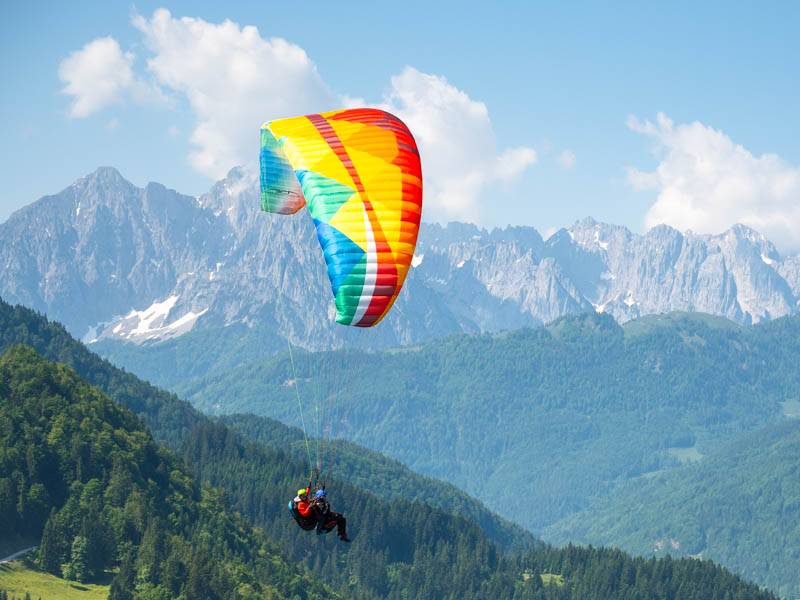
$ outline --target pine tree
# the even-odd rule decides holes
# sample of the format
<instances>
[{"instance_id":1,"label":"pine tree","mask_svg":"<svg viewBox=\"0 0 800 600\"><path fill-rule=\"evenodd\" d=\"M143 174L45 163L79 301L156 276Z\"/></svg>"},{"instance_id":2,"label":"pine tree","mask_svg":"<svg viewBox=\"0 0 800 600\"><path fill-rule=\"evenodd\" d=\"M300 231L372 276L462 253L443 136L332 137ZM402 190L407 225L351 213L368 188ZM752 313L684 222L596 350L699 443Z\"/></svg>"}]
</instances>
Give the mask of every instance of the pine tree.
<instances>
[{"instance_id":1,"label":"pine tree","mask_svg":"<svg viewBox=\"0 0 800 600\"><path fill-rule=\"evenodd\" d=\"M48 573L56 575L60 574L62 561L66 558L66 553L67 545L60 527L58 516L55 508L52 508L49 518L46 522L38 550L37 564L40 569Z\"/></svg>"},{"instance_id":2,"label":"pine tree","mask_svg":"<svg viewBox=\"0 0 800 600\"><path fill-rule=\"evenodd\" d=\"M75 537L72 545L71 554L71 560L61 568L64 578L77 581L83 583L89 580L88 555L88 542L86 538L80 535Z\"/></svg>"},{"instance_id":3,"label":"pine tree","mask_svg":"<svg viewBox=\"0 0 800 600\"><path fill-rule=\"evenodd\" d=\"M108 600L133 600L134 596L134 576L135 578L134 563L131 553L127 552L123 560L119 572L112 581L109 593Z\"/></svg>"}]
</instances>

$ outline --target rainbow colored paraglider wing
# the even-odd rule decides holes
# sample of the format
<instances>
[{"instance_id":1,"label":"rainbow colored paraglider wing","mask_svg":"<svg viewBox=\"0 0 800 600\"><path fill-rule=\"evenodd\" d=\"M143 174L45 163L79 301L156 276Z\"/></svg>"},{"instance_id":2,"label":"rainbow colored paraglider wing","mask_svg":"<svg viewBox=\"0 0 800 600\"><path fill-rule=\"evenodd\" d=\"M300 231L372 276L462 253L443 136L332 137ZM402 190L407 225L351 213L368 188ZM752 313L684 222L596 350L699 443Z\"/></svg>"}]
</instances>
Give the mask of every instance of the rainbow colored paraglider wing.
<instances>
[{"instance_id":1,"label":"rainbow colored paraglider wing","mask_svg":"<svg viewBox=\"0 0 800 600\"><path fill-rule=\"evenodd\" d=\"M413 137L406 126L395 116L377 109L350 109L266 122L261 129L261 189L263 210L285 214L295 213L306 204L314 221L325 258L337 310L337 323L366 327L377 324L387 313L396 299L408 272L416 245L422 206L422 181L419 154Z\"/></svg>"}]
</instances>

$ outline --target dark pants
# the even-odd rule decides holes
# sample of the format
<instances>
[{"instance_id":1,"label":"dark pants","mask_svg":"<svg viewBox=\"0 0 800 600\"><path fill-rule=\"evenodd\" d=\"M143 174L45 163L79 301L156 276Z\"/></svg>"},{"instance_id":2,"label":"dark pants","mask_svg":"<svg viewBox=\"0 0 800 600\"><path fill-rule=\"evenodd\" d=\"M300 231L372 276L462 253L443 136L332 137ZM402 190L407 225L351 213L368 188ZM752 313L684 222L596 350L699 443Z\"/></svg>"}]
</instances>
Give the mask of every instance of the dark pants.
<instances>
[{"instance_id":1,"label":"dark pants","mask_svg":"<svg viewBox=\"0 0 800 600\"><path fill-rule=\"evenodd\" d=\"M317 533L320 534L332 530L335 525L337 528L337 535L341 537L346 537L346 518L341 514L333 512L330 512L325 515L321 515L317 527Z\"/></svg>"}]
</instances>

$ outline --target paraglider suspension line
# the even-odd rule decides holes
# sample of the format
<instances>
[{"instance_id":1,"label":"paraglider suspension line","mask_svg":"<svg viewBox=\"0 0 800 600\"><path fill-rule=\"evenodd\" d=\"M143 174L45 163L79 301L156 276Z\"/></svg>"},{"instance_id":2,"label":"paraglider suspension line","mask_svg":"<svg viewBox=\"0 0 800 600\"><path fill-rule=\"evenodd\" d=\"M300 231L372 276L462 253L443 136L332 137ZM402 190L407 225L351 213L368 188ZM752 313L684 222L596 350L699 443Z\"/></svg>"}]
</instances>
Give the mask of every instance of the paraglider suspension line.
<instances>
[{"instance_id":1,"label":"paraglider suspension line","mask_svg":"<svg viewBox=\"0 0 800 600\"><path fill-rule=\"evenodd\" d=\"M292 369L297 400L301 418L301 423L302 425L309 464L310 476L313 477L313 465L307 433L301 399L300 397L299 388L293 355L290 341L287 336L287 343Z\"/></svg>"}]
</instances>

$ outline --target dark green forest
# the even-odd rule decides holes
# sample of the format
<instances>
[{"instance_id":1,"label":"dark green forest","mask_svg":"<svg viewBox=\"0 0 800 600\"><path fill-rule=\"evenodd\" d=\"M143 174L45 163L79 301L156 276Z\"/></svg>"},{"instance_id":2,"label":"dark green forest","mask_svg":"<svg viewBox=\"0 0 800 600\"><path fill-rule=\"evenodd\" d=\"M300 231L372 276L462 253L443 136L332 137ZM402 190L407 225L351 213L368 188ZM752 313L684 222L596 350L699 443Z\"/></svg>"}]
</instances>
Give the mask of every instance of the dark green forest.
<instances>
[{"instance_id":1,"label":"dark green forest","mask_svg":"<svg viewBox=\"0 0 800 600\"><path fill-rule=\"evenodd\" d=\"M325 538L304 544L291 534L295 555L316 577L289 566L264 536L226 508L226 492L201 485L172 453L155 443L133 414L119 407L66 366L46 361L29 348L15 345L0 360L0 399L6 420L0 441L4 532L42 536L35 560L40 569L79 581L90 581L108 568L116 569L109 598L183 598L332 597L320 579L352 598L610 598L621 597L710 598L775 598L707 561L634 559L620 552L589 548L541 549L506 557L474 523L417 502L397 501L389 508L375 498L360 507L352 502L357 495L345 486L332 492L349 501L341 505L370 526L361 530L352 546L332 545ZM227 492L241 504L251 502L250 513L261 507L268 534L284 539L298 528L275 514L283 500L273 490L294 483L304 470L302 463L240 445L233 431L220 424L201 425L184 441L184 453L210 481L227 484ZM545 587L541 574L561 576Z\"/></svg>"},{"instance_id":2,"label":"dark green forest","mask_svg":"<svg viewBox=\"0 0 800 600\"><path fill-rule=\"evenodd\" d=\"M453 483L498 511L522 494L540 509L520 515L505 515L535 532L591 504L627 480L682 465L687 459L704 457L742 433L784 420L782 404L800 397L800 317L785 318L751 328L738 327L725 319L687 314L648 317L619 327L610 315L586 314L566 317L545 328L476 336L456 335L418 347L380 352L339 351L291 361L288 355L266 356L237 368L220 371L175 388L200 409L220 413L250 412L269 416L293 425L300 426L294 387L287 385L287 379L311 380L342 364L336 401L346 406L348 427L342 432L350 439L401 461L416 471ZM135 351L146 355L147 347Z\"/></svg>"},{"instance_id":3,"label":"dark green forest","mask_svg":"<svg viewBox=\"0 0 800 600\"><path fill-rule=\"evenodd\" d=\"M540 545L526 553L504 554L474 522L422 502L402 499L396 492L364 491L334 481L330 487L334 509L348 513L355 541L349 546L299 531L288 516L284 504L307 467L287 452L242 440L224 424L212 424L181 401L113 368L67 336L61 327L28 310L1 304L3 346L28 339L66 362L81 366L94 378L119 391L124 404L141 409L140 417L164 428L164 440L175 440L194 471L218 488L199 484L166 449L155 446L136 418L122 410L110 422L128 422L157 459L152 469L177 473L178 490L208 508L192 514L207 516L188 526L185 535L228 519L216 532L226 540L202 540L222 550L229 564L248 559L236 554L237 542L248 539L264 548L280 548L270 561L273 569L282 555L294 557L320 580L351 597L470 597L591 598L640 597L709 598L714 597L773 598L709 561L656 561L631 558L618 551L571 547L556 549ZM76 448L76 459L46 485L29 474L28 450L15 447L25 438L12 434L13 444L3 446L2 486L14 485L15 535L37 536L17 510L38 512L43 534L40 555L48 556L46 536L62 539L59 569L73 560L72 543L83 534L89 511L99 505L126 522L125 505L115 506L121 499L101 489L103 500L92 503L84 480L76 484L74 472L84 469L86 446L70 440L69 457ZM180 520L148 529L148 513L138 512L139 525L129 546L122 537L116 552L105 556L107 562L117 561L116 593L123 597L133 584L140 598L169 583L157 579L169 571L165 567L152 576L138 556L143 542L160 547L157 532L179 535ZM90 411L91 415L105 414L113 405L100 392L82 384L69 369L35 359L29 349L13 348L4 360L20 357L48 373L48 368L76 385L82 398L97 399L101 406ZM127 464L125 445L120 451L98 458L103 475L92 479L111 482L115 464ZM307 574L287 567L294 594L314 596L321 583L305 585ZM64 506L42 503L40 490L60 490L81 487L79 497L68 492ZM264 528L264 534L275 542L266 541L225 509L228 502ZM98 439L105 443L109 428L98 420ZM37 483L33 504L19 503ZM46 426L35 409L26 418L33 419L40 429ZM77 546L75 557L83 557L82 540ZM184 586L188 580L180 577L171 584ZM361 477L368 478L368 466L361 465ZM277 584L272 590L280 597L284 592ZM247 574L256 578L261 564ZM239 527L243 534L225 538ZM63 541L73 535L68 552ZM117 463L108 463L110 455L117 455ZM131 483L124 502L133 494ZM156 501L146 497L140 506ZM37 386L35 373L29 390ZM34 398L21 401L36 406ZM185 550L201 547L190 543Z\"/></svg>"},{"instance_id":4,"label":"dark green forest","mask_svg":"<svg viewBox=\"0 0 800 600\"><path fill-rule=\"evenodd\" d=\"M548 529L549 538L558 541L574 540L614 545L636 554L661 555L668 551L675 555L700 555L726 565L749 578L757 579L789 598L800 596L800 463L800 420L767 427L739 438L702 462L628 483L589 511L581 511Z\"/></svg>"},{"instance_id":5,"label":"dark green forest","mask_svg":"<svg viewBox=\"0 0 800 600\"><path fill-rule=\"evenodd\" d=\"M63 327L24 307L10 305L0 300L0 352L13 344L24 344L32 347L45 358L63 363L71 367L84 379L139 416L152 433L154 438L177 452L192 429L211 420L175 395L154 387L99 357L69 335ZM418 475L398 463L352 444L343 444L337 460L337 474L353 478L353 482L367 489L374 485L382 484L382 493L390 498L422 499L429 504L457 512L480 523L487 535L504 548L528 548L533 542L533 537L521 528L499 518L473 499L451 485ZM303 433L262 417L254 421L244 416L241 421L258 424L257 428L247 427L242 429L250 439L273 447L290 449L298 444ZM298 485L292 484L286 493L297 489Z\"/></svg>"},{"instance_id":6,"label":"dark green forest","mask_svg":"<svg viewBox=\"0 0 800 600\"><path fill-rule=\"evenodd\" d=\"M391 501L398 499L417 500L477 522L489 538L505 550L523 550L531 547L535 542L535 538L527 532L492 513L481 504L453 485L414 473L396 460L390 459L356 444L344 441L337 441L334 474L337 480L349 483L355 487L372 491L384 500ZM297 460L305 461L306 453L302 431L282 424L272 419L251 415L227 415L216 417L215 421L223 423L238 433L243 439L257 443L267 448L280 449L289 453Z\"/></svg>"},{"instance_id":7,"label":"dark green forest","mask_svg":"<svg viewBox=\"0 0 800 600\"><path fill-rule=\"evenodd\" d=\"M12 538L39 539L35 562L40 570L80 582L95 580L108 570L116 570L109 598L198 598L210 599L281 597L321 598L332 595L318 581L287 561L273 544L237 515L228 510L224 491L200 485L185 463L155 442L136 416L118 406L64 365L48 362L25 346L11 347L0 360L0 412L3 416L0 444L0 531Z\"/></svg>"},{"instance_id":8,"label":"dark green forest","mask_svg":"<svg viewBox=\"0 0 800 600\"><path fill-rule=\"evenodd\" d=\"M173 394L159 389L113 365L90 351L81 343L70 336L61 324L47 320L44 316L20 305L12 306L0 299L0 352L12 345L21 344L29 346L46 359L62 363L75 370L82 378L108 395L121 405L128 408L139 416L156 439L174 450L193 427L206 419L204 415Z\"/></svg>"},{"instance_id":9,"label":"dark green forest","mask_svg":"<svg viewBox=\"0 0 800 600\"><path fill-rule=\"evenodd\" d=\"M785 485L771 485L775 498L749 493L734 494L735 519L704 511L709 520L705 529L689 518L680 528L668 512L668 496L645 519L647 534L621 534L624 524L633 532L639 525L635 519L616 521L617 516L636 514L621 498L641 483L675 469L668 488L678 490L684 477L695 482L691 506L716 505L715 477L711 469L698 476L683 472L695 461L710 459L726 445L751 431L782 422L800 410L800 318L791 316L746 329L722 318L697 314L678 313L645 317L621 326L605 315L578 315L564 318L545 328L482 336L456 336L424 346L381 353L365 353L355 361L364 370L381 367L383 377L362 382L347 393L349 434L424 471L456 483L505 515L535 528L552 541L576 540L618 545L634 553L652 554L655 542L670 539L650 532L678 531L679 555L704 553L765 584L791 591L798 583L797 560L783 535L763 535L764 531L782 531L787 518L793 518L794 492ZM297 421L297 408L284 384L290 367L286 356L264 358L229 374L218 373L204 380L215 403L267 412L288 422ZM249 439L269 443L252 416L221 417ZM515 515L502 510L518 496L529 498L537 510ZM774 455L766 454L760 467L763 473L783 472ZM286 444L301 456L300 435L296 432ZM351 467L346 469L352 483L366 485ZM594 509L610 516L593 525ZM714 544L706 549L705 539L712 528ZM732 477L739 477L736 464L727 464ZM673 507L689 491L677 491ZM606 501L607 496L622 485L622 491Z\"/></svg>"}]
</instances>

